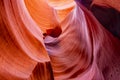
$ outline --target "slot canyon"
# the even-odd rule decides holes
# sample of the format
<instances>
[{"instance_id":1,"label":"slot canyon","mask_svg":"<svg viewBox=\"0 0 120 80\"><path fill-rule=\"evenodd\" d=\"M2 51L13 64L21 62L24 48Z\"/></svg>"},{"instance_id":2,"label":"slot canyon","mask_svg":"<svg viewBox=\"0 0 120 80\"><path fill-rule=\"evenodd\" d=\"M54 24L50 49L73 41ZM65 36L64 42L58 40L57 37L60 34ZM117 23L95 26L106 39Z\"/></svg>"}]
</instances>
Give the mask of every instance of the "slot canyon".
<instances>
[{"instance_id":1,"label":"slot canyon","mask_svg":"<svg viewBox=\"0 0 120 80\"><path fill-rule=\"evenodd\" d=\"M120 22L120 0L0 0L0 80L120 80Z\"/></svg>"}]
</instances>

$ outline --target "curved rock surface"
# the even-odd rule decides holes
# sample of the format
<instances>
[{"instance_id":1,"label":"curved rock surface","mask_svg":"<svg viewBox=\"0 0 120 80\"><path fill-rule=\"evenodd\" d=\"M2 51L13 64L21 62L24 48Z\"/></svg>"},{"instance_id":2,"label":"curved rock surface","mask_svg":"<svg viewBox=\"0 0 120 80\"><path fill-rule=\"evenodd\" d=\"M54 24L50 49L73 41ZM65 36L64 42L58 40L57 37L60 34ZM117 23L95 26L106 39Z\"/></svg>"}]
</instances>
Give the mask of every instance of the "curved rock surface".
<instances>
[{"instance_id":1,"label":"curved rock surface","mask_svg":"<svg viewBox=\"0 0 120 80\"><path fill-rule=\"evenodd\" d=\"M102 26L100 24L94 17L91 13L80 4L72 0L68 1L69 0L59 0L58 2L55 0L1 0L0 3L0 80L119 80L120 78L120 63L119 65L120 59L120 40L117 39Z\"/></svg>"}]
</instances>

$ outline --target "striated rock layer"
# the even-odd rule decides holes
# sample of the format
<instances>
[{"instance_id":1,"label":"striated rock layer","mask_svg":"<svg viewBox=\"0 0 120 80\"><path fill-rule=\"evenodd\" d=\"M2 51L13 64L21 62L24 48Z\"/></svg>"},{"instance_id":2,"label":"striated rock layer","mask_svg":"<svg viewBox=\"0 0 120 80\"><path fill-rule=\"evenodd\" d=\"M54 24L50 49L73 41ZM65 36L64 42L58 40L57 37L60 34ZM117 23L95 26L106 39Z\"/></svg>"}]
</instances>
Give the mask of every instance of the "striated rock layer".
<instances>
[{"instance_id":1,"label":"striated rock layer","mask_svg":"<svg viewBox=\"0 0 120 80\"><path fill-rule=\"evenodd\" d=\"M120 64L119 65L120 57L120 41L112 35L105 29L99 23L90 12L85 9L82 5L72 0L68 1L69 0L58 0L60 1L52 0L0 0L0 80L119 80L120 78L120 68L119 70Z\"/></svg>"}]
</instances>

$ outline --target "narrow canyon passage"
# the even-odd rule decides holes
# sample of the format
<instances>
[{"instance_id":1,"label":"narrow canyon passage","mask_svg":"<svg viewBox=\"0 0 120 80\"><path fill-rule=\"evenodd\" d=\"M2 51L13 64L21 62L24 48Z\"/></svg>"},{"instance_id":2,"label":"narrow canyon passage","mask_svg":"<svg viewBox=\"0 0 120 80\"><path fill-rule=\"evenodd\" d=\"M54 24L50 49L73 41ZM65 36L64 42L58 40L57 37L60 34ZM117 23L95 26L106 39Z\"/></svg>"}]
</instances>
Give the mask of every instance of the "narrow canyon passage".
<instances>
[{"instance_id":1,"label":"narrow canyon passage","mask_svg":"<svg viewBox=\"0 0 120 80\"><path fill-rule=\"evenodd\" d=\"M120 59L120 40L110 33L107 29L103 27L93 15L93 14L77 1L71 0L0 0L0 80L119 80L120 78L120 63L119 65Z\"/></svg>"}]
</instances>

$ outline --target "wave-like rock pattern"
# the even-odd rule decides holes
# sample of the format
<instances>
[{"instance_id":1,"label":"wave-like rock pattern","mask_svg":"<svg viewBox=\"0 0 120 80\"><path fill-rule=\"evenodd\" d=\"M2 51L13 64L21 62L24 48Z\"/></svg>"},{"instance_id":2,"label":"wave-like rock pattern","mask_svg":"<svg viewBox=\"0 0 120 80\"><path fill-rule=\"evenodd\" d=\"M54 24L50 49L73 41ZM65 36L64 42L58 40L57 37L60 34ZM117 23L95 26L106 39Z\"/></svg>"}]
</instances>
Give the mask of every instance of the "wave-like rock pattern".
<instances>
[{"instance_id":1,"label":"wave-like rock pattern","mask_svg":"<svg viewBox=\"0 0 120 80\"><path fill-rule=\"evenodd\" d=\"M64 8L61 1L60 6L54 5L60 2L52 3L56 0L1 0L0 3L0 80L119 80L120 78L119 60L120 52L120 41L112 35L107 30L103 28L90 12L86 9L80 4L76 2L76 3L72 0L69 4L66 1L67 7L64 2Z\"/></svg>"}]
</instances>

